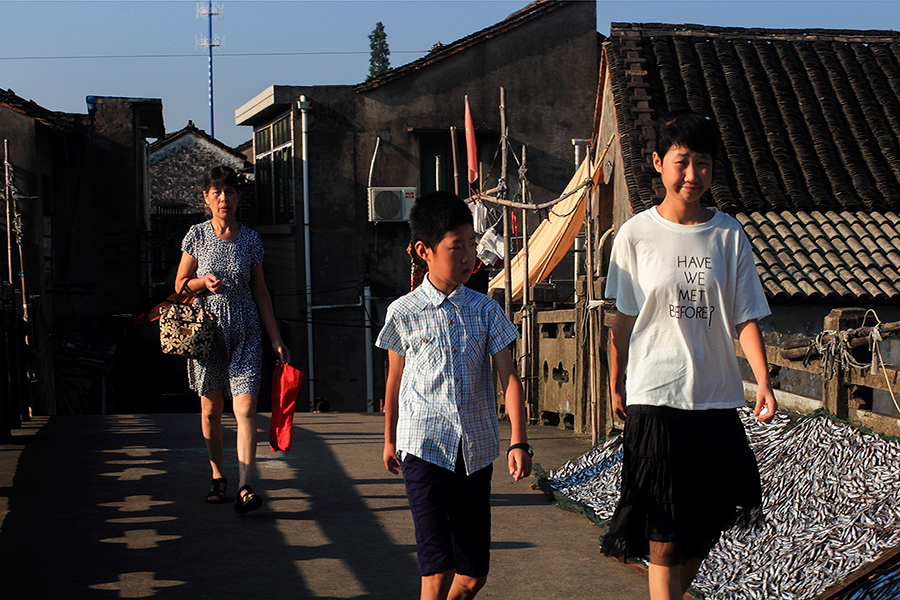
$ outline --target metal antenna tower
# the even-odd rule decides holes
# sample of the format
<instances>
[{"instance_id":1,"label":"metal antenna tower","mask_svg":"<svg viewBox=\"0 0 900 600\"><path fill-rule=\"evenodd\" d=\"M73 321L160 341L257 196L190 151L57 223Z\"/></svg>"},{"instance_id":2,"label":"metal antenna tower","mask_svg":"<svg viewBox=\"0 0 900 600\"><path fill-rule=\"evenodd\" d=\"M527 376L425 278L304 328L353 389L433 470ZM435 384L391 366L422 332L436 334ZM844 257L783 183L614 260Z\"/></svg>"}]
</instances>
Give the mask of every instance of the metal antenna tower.
<instances>
[{"instance_id":1,"label":"metal antenna tower","mask_svg":"<svg viewBox=\"0 0 900 600\"><path fill-rule=\"evenodd\" d=\"M197 5L197 18L207 17L208 21L208 37L199 39L198 45L202 47L208 48L208 73L209 95L210 125L210 133L211 137L215 138L214 111L213 61L213 49L221 45L222 39L213 36L213 27L212 23L213 17L220 16L223 14L223 6L219 5L213 5L211 0L206 5L199 3Z\"/></svg>"}]
</instances>

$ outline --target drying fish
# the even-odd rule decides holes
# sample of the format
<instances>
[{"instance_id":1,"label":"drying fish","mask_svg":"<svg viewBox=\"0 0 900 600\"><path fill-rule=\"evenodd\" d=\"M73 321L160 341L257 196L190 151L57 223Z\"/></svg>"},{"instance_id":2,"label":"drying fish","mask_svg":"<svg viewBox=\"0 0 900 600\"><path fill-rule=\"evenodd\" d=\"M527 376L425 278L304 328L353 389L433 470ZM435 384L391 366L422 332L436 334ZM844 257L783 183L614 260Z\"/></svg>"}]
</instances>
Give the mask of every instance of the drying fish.
<instances>
[{"instance_id":1,"label":"drying fish","mask_svg":"<svg viewBox=\"0 0 900 600\"><path fill-rule=\"evenodd\" d=\"M766 519L762 527L752 531L727 530L698 572L692 588L708 600L734 600L760 598L790 600L809 600L900 544L900 468L900 442L865 433L818 412L796 423L780 412L770 424L761 424L748 409L741 409L741 419L760 468ZM620 436L551 472L546 482L563 495L591 510L600 522L610 520L618 500L621 477L622 446ZM867 582L866 587L846 594L842 600L897 598L900 594L900 569L888 570Z\"/></svg>"}]
</instances>

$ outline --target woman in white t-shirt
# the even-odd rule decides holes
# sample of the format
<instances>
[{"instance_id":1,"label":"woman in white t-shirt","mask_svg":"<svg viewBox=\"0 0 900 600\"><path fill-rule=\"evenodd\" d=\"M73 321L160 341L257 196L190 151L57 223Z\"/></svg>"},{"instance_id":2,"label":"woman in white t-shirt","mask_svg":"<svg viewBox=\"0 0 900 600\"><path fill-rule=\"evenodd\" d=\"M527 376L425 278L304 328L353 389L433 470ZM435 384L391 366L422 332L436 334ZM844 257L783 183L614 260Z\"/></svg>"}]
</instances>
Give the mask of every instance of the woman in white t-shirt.
<instances>
[{"instance_id":1,"label":"woman in white t-shirt","mask_svg":"<svg viewBox=\"0 0 900 600\"><path fill-rule=\"evenodd\" d=\"M610 356L611 397L615 414L625 421L622 495L602 545L605 553L617 556L648 559L651 600L681 599L721 532L735 525L752 526L761 516L761 491L758 467L736 410L745 404L741 375L732 341L736 333L759 386L754 414L763 422L771 421L777 409L769 378L763 340L756 320L770 313L756 270L750 245L736 219L700 204L700 198L710 188L719 132L710 120L687 108L670 112L661 123L653 161L667 193L662 203L631 218L618 231L611 256L606 295L616 300Z\"/></svg>"}]
</instances>

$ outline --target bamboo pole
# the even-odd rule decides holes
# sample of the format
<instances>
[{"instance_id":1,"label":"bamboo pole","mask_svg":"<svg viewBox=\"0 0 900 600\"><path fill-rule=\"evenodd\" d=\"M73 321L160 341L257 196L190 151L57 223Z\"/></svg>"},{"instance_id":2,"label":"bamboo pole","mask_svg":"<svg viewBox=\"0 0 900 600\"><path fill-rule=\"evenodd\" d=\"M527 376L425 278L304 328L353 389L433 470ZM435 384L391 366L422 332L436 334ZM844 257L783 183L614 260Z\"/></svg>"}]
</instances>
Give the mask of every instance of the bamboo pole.
<instances>
[{"instance_id":1,"label":"bamboo pole","mask_svg":"<svg viewBox=\"0 0 900 600\"><path fill-rule=\"evenodd\" d=\"M441 166L440 155L435 155L435 191L438 191L442 189L441 182L440 184Z\"/></svg>"},{"instance_id":2,"label":"bamboo pole","mask_svg":"<svg viewBox=\"0 0 900 600\"><path fill-rule=\"evenodd\" d=\"M511 261L510 252L510 210L509 206L503 206L503 228L504 254L503 258L505 279L505 311L508 318L512 319ZM505 196L507 192L507 165L508 142L505 105L505 89L501 86L500 91L501 144L501 188L498 194Z\"/></svg>"},{"instance_id":3,"label":"bamboo pole","mask_svg":"<svg viewBox=\"0 0 900 600\"><path fill-rule=\"evenodd\" d=\"M11 180L8 139L4 139L4 190L6 201L6 218L7 240L8 279L11 286L13 282L13 269L12 238L12 210L13 194L11 188Z\"/></svg>"},{"instance_id":4,"label":"bamboo pole","mask_svg":"<svg viewBox=\"0 0 900 600\"><path fill-rule=\"evenodd\" d=\"M534 359L536 353L534 329L534 312L529 291L529 252L527 222L527 208L522 206L520 229L522 237L523 269L522 321L525 355L523 376L526 408L529 423L533 422L532 400L534 400L533 377L535 372ZM528 200L527 171L527 147L523 144L522 153L522 164L520 170L520 183L522 187L522 195L526 205Z\"/></svg>"},{"instance_id":5,"label":"bamboo pole","mask_svg":"<svg viewBox=\"0 0 900 600\"><path fill-rule=\"evenodd\" d=\"M523 307L528 306L530 302L529 285L529 251L527 225L527 208L522 206L520 230L522 235L523 269ZM524 175L520 177L522 190L522 197L527 205L528 194L527 177ZM523 144L522 151L522 164L520 172L527 175L527 147Z\"/></svg>"},{"instance_id":6,"label":"bamboo pole","mask_svg":"<svg viewBox=\"0 0 900 600\"><path fill-rule=\"evenodd\" d=\"M587 273L585 278L588 316L589 340L589 395L591 419L591 432L592 444L596 444L600 438L597 391L597 347L595 310L592 306L595 299L594 280L594 232L592 206L593 189L585 200L585 244ZM592 165L590 151L588 155L589 165L589 173L593 172Z\"/></svg>"},{"instance_id":7,"label":"bamboo pole","mask_svg":"<svg viewBox=\"0 0 900 600\"><path fill-rule=\"evenodd\" d=\"M781 345L781 356L786 359L791 360L797 360L804 359L809 352L809 356L819 356L818 352L813 348L810 352L809 347L815 340L815 338L804 338L788 341ZM850 339L849 343L850 347L861 347L869 344L869 336L874 328L872 327L860 327L850 331L848 335ZM881 333L885 336L891 335L900 330L900 322L883 323L881 329ZM831 341L835 334L828 334L823 336L822 342L827 343Z\"/></svg>"},{"instance_id":8,"label":"bamboo pole","mask_svg":"<svg viewBox=\"0 0 900 600\"><path fill-rule=\"evenodd\" d=\"M454 193L459 196L459 177L457 153L456 132L456 127L451 126L450 129L451 142L454 185Z\"/></svg>"}]
</instances>

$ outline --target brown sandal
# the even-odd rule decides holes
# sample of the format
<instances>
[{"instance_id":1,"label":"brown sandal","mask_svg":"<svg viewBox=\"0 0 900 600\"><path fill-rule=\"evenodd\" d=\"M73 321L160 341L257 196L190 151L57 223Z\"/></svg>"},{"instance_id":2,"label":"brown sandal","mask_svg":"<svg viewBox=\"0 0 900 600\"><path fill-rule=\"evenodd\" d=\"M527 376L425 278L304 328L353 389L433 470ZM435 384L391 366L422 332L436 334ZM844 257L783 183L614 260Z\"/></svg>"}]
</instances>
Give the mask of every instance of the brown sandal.
<instances>
[{"instance_id":1,"label":"brown sandal","mask_svg":"<svg viewBox=\"0 0 900 600\"><path fill-rule=\"evenodd\" d=\"M224 502L227 483L227 478L224 477L220 478L213 478L210 489L206 496L206 502L210 504L219 504Z\"/></svg>"}]
</instances>

